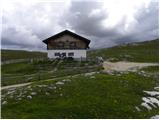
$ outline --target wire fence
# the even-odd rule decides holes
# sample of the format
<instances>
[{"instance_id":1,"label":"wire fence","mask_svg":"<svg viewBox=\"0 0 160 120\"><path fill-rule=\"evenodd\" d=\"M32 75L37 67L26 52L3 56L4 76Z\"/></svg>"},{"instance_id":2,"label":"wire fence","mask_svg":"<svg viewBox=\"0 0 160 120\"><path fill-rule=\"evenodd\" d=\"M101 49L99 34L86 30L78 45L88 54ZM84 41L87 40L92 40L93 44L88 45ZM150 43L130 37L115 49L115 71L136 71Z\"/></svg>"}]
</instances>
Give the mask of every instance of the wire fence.
<instances>
[{"instance_id":1,"label":"wire fence","mask_svg":"<svg viewBox=\"0 0 160 120\"><path fill-rule=\"evenodd\" d=\"M8 60L4 61L6 60L1 61L1 65L9 64L14 63L26 62L39 61L43 61L48 59L46 58L34 58L30 59L18 59Z\"/></svg>"},{"instance_id":2,"label":"wire fence","mask_svg":"<svg viewBox=\"0 0 160 120\"><path fill-rule=\"evenodd\" d=\"M98 71L102 68L98 65L93 65L95 66L81 66L83 67L78 66L76 67L66 66L62 68L62 67L57 68L52 66L53 67L49 66L45 66L45 68L41 67L41 69L37 69L34 73L28 74L22 74L24 73L20 74L21 73L14 75L16 74L2 74L1 77L1 85L4 86L12 84L18 84L27 82L36 81L44 80L49 79L60 77L68 76L73 75L87 73L95 71Z\"/></svg>"},{"instance_id":3,"label":"wire fence","mask_svg":"<svg viewBox=\"0 0 160 120\"><path fill-rule=\"evenodd\" d=\"M5 71L1 76L2 83L1 81L2 86L6 86L6 85L23 83L27 82L43 80L53 78L65 76L78 74L90 72L97 71L101 69L102 69L102 65L100 61L97 59L86 59L86 61L82 61L70 60L66 59L62 60L56 59L52 60L41 58L42 59L37 58L39 59L23 59L7 61L2 64L6 64L15 63L26 62L23 64L29 64L31 67L31 69L27 69L21 71L11 72L5 74ZM5 67L2 66L4 70Z\"/></svg>"}]
</instances>

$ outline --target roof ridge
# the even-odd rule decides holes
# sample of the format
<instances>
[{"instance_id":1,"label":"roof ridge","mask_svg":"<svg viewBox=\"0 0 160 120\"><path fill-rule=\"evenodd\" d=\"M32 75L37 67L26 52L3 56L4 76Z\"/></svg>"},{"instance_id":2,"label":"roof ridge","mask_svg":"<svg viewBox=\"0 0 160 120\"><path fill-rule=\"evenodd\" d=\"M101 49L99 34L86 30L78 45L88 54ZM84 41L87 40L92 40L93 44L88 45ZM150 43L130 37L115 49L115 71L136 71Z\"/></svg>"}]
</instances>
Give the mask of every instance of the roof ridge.
<instances>
[{"instance_id":1,"label":"roof ridge","mask_svg":"<svg viewBox=\"0 0 160 120\"><path fill-rule=\"evenodd\" d=\"M69 29L64 30L63 31L56 34L42 41L46 44L47 44L49 40L58 38L59 37L64 34L68 34L68 33L73 36L76 37L80 38L80 40L82 40L88 44L90 43L90 40L77 34L73 32L68 30Z\"/></svg>"}]
</instances>

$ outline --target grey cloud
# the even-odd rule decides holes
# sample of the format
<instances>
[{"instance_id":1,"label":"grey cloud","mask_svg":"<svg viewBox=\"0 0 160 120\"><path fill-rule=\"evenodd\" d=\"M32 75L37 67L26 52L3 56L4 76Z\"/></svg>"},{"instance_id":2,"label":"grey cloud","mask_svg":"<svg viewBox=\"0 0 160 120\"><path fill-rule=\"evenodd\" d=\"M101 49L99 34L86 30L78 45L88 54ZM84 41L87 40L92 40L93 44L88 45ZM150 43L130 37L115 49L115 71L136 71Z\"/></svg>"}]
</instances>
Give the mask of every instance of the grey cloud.
<instances>
[{"instance_id":1,"label":"grey cloud","mask_svg":"<svg viewBox=\"0 0 160 120\"><path fill-rule=\"evenodd\" d=\"M125 31L126 18L124 17L115 27L111 28L106 28L101 24L102 20L106 19L108 14L108 13L101 8L101 4L97 2L88 3L86 2L73 2L72 5L67 14L65 13L65 22L68 23L71 27L74 30L78 33L85 35L91 39L92 39L92 42L91 47L107 47L124 43L129 42L142 41L151 39L158 38L158 30L159 32L158 23L158 2L153 1L150 4L147 9L145 6L144 6L135 13L134 18L137 22L138 23L131 23L133 27L131 30ZM100 9L100 13L96 16L89 17L90 14L93 9ZM78 10L79 14L77 16L77 12ZM64 21L62 21L60 22L64 22Z\"/></svg>"},{"instance_id":2,"label":"grey cloud","mask_svg":"<svg viewBox=\"0 0 160 120\"><path fill-rule=\"evenodd\" d=\"M149 4L148 8L141 6L133 16L135 21L131 22L127 31L125 27L127 19L125 15L115 26L110 28L103 25L101 21L108 19L109 11L103 8L103 2L86 1L72 2L70 7L63 11L64 6L63 3L48 2L44 3L38 3L28 6L17 3L15 6L14 12L3 11L2 24L3 22L2 29L2 48L27 49L33 49L38 50L42 49L45 50L46 46L42 42L42 40L53 35L62 30L66 29L70 29L83 36L88 38L92 40L90 47L93 48L97 48L108 47L128 42L142 41L151 39L158 38L159 29L158 10L158 1L154 1ZM92 14L94 10L99 13ZM118 8L117 10L116 10L118 15Z\"/></svg>"},{"instance_id":3,"label":"grey cloud","mask_svg":"<svg viewBox=\"0 0 160 120\"><path fill-rule=\"evenodd\" d=\"M35 50L44 49L45 51L45 46L42 42L42 40L54 34L57 27L54 26L56 26L54 17L55 15L54 13L52 16L51 12L53 12L52 5L54 4L42 3L38 3L34 5L28 6L23 5L16 2L14 12L8 12L4 10L3 12L2 23L2 39L1 37L2 48L12 48L13 45L13 48L22 49L22 48L27 49L31 49ZM46 9L49 5L50 6L50 10L46 10Z\"/></svg>"}]
</instances>

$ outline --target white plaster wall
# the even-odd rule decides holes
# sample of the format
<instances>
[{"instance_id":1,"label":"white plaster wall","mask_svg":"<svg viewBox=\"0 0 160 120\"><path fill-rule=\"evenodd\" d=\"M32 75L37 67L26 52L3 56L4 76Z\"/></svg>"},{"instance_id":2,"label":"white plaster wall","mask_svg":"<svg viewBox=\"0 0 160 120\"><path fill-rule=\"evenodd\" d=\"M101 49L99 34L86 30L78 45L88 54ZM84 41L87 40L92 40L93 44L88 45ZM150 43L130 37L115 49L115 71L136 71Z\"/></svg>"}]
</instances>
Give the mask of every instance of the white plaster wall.
<instances>
[{"instance_id":1,"label":"white plaster wall","mask_svg":"<svg viewBox=\"0 0 160 120\"><path fill-rule=\"evenodd\" d=\"M86 58L86 50L48 50L48 58L57 58L57 56L55 56L55 53L59 52L61 54L62 53L66 53L66 57L68 57L68 53L73 52L74 54L73 58Z\"/></svg>"}]
</instances>

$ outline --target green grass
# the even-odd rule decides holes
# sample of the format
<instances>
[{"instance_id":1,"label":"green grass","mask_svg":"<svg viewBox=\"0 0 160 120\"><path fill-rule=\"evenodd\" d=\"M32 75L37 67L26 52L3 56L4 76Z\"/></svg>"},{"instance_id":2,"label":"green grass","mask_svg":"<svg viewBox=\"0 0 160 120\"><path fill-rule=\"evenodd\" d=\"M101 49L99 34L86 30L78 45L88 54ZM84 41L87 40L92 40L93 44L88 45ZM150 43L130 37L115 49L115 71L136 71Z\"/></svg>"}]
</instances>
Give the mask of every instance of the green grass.
<instances>
[{"instance_id":1,"label":"green grass","mask_svg":"<svg viewBox=\"0 0 160 120\"><path fill-rule=\"evenodd\" d=\"M35 70L34 65L30 64L32 63L25 62L22 62L18 63L14 63L2 65L1 72L2 70L2 73L10 74L13 73L17 74L21 74L24 73L22 74L33 73Z\"/></svg>"},{"instance_id":2,"label":"green grass","mask_svg":"<svg viewBox=\"0 0 160 120\"><path fill-rule=\"evenodd\" d=\"M150 67L145 67L140 70L142 70L146 72L149 72L153 73L154 72L158 72L159 70L159 66L148 66Z\"/></svg>"},{"instance_id":3,"label":"green grass","mask_svg":"<svg viewBox=\"0 0 160 120\"><path fill-rule=\"evenodd\" d=\"M65 61L59 61L55 60L53 61L34 61L33 63L27 62L15 63L2 65L1 69L2 75L1 74L2 80L1 82L2 86L3 86L15 84L25 83L27 82L43 80L53 78L60 77L77 74L89 72L96 71L98 71L102 69L102 66L96 64L96 62L92 61L84 61L80 62L76 61L69 61L63 60Z\"/></svg>"},{"instance_id":4,"label":"green grass","mask_svg":"<svg viewBox=\"0 0 160 120\"><path fill-rule=\"evenodd\" d=\"M97 50L88 51L88 56L91 58L95 58L96 56L100 56L104 58L105 60L116 61L125 61L142 62L158 62L159 60L159 39L156 40L149 41L145 41L145 42L127 44L122 46L117 46L105 49L101 49Z\"/></svg>"},{"instance_id":5,"label":"green grass","mask_svg":"<svg viewBox=\"0 0 160 120\"><path fill-rule=\"evenodd\" d=\"M26 59L41 58L47 58L47 53L39 52L32 51L34 52L19 50L8 50L2 49L1 52L1 60L4 61L9 60L22 59Z\"/></svg>"},{"instance_id":6,"label":"green grass","mask_svg":"<svg viewBox=\"0 0 160 120\"><path fill-rule=\"evenodd\" d=\"M32 99L28 99L24 97L21 101L16 100L16 97L12 98L8 96L4 99L9 102L5 105L2 105L2 118L45 118L114 118L145 118L149 118L154 115L158 113L158 108L153 108L150 112L145 108L141 106L142 101L142 97L147 96L143 92L143 90L153 90L154 86L158 86L157 80L152 78L140 76L134 73L123 74L120 76L104 74L94 74L95 78L92 78L89 76L80 75L76 77L74 77L59 79L58 81L65 79L69 79L72 81L67 82L63 85L57 85L54 83L58 80L51 80L47 82L46 81L34 83L32 86L32 90L25 93L28 95L33 91L38 93ZM25 91L27 87L17 88L15 97L16 96ZM47 87L41 88L37 87L39 84L51 86L56 86L57 88L53 90ZM141 112L136 111L135 106L138 106L141 110ZM6 91L2 91L2 95L6 93ZM45 95L46 92L50 93L50 95ZM62 96L59 95L62 94Z\"/></svg>"},{"instance_id":7,"label":"green grass","mask_svg":"<svg viewBox=\"0 0 160 120\"><path fill-rule=\"evenodd\" d=\"M159 70L158 66L150 67L143 68L134 73L129 72L125 73L118 73L116 72L111 75L102 73L98 73L90 76L82 75L73 76L79 74L102 70L102 66L97 64L96 59L94 62L95 56L102 56L105 60L116 61L124 60L128 61L141 62L158 62L158 40L153 41L143 42L136 45L130 44L123 46L118 46L106 49L91 51L90 50L88 54L90 58L93 58L93 61L87 61L81 62L64 60L66 61L40 61L26 62L7 64L1 66L2 86L34 81L30 89L29 86L15 88L13 95L9 94L10 90L2 90L2 103L7 100L7 104L3 105L1 112L2 118L39 118L37 119L44 118L44 119L51 118L87 118L120 118L118 119L124 118L128 119L129 118L136 119L145 118L150 118L151 116L158 115L159 111L159 107L151 109L150 111L145 108L141 106L142 101L142 97L151 97L143 92L144 90L149 91L155 91L154 87L157 87L159 82L158 75ZM65 79L71 80L62 85L57 85L56 82L64 80ZM37 93L31 100L26 97L31 94L32 91ZM2 57L8 60L17 58L17 60L20 55L15 57L11 56L6 57ZM136 111L135 106L139 107L142 111ZM48 85L45 87L38 87L38 85ZM51 89L48 87L56 87L56 89ZM24 58L23 54L20 58ZM22 101L17 99L22 98ZM49 95L45 94L49 92Z\"/></svg>"}]
</instances>

